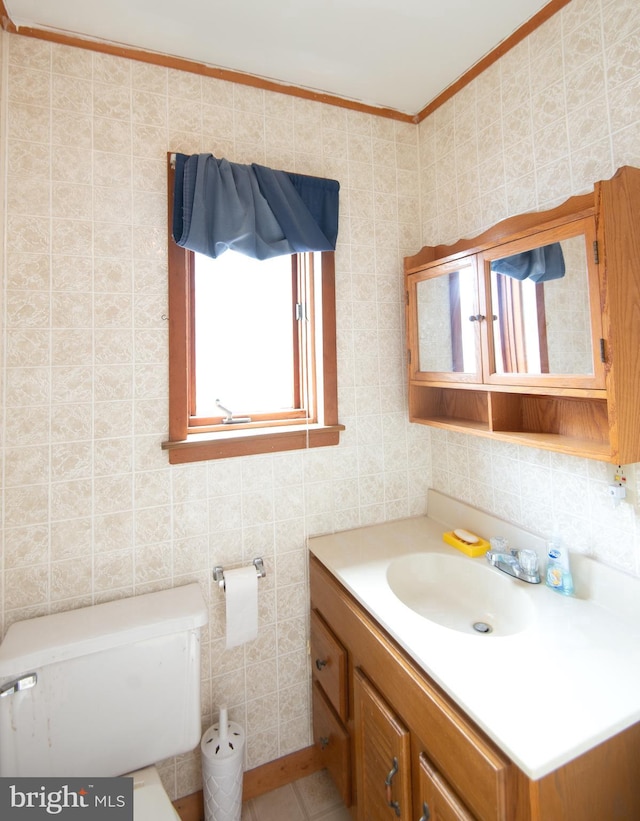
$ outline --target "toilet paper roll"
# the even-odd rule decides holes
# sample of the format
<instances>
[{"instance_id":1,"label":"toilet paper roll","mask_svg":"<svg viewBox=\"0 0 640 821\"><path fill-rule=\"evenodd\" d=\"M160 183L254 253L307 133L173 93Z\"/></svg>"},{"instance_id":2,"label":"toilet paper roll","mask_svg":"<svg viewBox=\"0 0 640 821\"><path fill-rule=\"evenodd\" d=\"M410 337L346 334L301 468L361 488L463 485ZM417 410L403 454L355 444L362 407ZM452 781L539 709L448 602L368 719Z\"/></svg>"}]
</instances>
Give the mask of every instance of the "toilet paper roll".
<instances>
[{"instance_id":1,"label":"toilet paper roll","mask_svg":"<svg viewBox=\"0 0 640 821\"><path fill-rule=\"evenodd\" d=\"M240 645L257 637L258 627L258 576L254 565L235 569L224 571L226 606L226 649Z\"/></svg>"}]
</instances>

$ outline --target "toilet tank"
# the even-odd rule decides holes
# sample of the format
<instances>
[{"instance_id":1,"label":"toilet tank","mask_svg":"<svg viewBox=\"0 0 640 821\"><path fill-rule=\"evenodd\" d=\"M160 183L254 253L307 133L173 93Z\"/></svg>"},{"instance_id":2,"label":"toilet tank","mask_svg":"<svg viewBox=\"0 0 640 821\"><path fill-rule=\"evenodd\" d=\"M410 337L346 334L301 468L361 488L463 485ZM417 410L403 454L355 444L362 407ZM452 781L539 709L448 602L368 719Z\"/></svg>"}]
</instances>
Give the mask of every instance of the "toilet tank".
<instances>
[{"instance_id":1,"label":"toilet tank","mask_svg":"<svg viewBox=\"0 0 640 821\"><path fill-rule=\"evenodd\" d=\"M71 777L120 775L195 748L201 736L200 689L200 628L207 623L207 610L198 584L184 586L11 624L0 648L0 776Z\"/></svg>"}]
</instances>

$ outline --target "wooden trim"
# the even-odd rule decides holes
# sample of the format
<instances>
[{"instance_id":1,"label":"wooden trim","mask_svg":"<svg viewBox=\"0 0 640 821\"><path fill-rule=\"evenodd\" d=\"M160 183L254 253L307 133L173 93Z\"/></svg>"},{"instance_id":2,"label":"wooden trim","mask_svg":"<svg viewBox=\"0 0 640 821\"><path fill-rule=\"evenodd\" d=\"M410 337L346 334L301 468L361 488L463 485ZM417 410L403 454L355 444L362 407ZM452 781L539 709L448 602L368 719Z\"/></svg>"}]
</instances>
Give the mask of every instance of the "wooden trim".
<instances>
[{"instance_id":1,"label":"wooden trim","mask_svg":"<svg viewBox=\"0 0 640 821\"><path fill-rule=\"evenodd\" d=\"M299 269L301 260L299 254L292 254L290 258L291 266L291 291L292 295L291 316L291 342L293 353L293 389L291 401L292 408L304 408L306 415L309 405L302 397L301 351L306 350L302 340L302 323L296 316L297 304L304 304L302 282Z\"/></svg>"},{"instance_id":2,"label":"wooden trim","mask_svg":"<svg viewBox=\"0 0 640 821\"><path fill-rule=\"evenodd\" d=\"M24 26L18 28L9 17L4 0L0 0L0 14L3 30L15 34L112 55L231 82L325 104L408 123L419 123L441 106L571 1L569 0L552 0L530 19L486 55L416 114L411 114L387 107L379 107L302 87L277 82L242 72L225 69L175 56L88 38L56 31Z\"/></svg>"},{"instance_id":3,"label":"wooden trim","mask_svg":"<svg viewBox=\"0 0 640 821\"><path fill-rule=\"evenodd\" d=\"M228 432L232 430L261 430L266 424L270 427L276 427L290 425L315 424L316 420L309 415L305 409L289 409L270 414L266 413L262 414L251 412L250 422L234 422L232 428L222 422L222 416L208 417L190 416L188 422L187 436L191 434L215 432Z\"/></svg>"},{"instance_id":4,"label":"wooden trim","mask_svg":"<svg viewBox=\"0 0 640 821\"><path fill-rule=\"evenodd\" d=\"M178 799L173 802L174 808L182 821L204 821L205 815L203 794L202 790L196 792Z\"/></svg>"},{"instance_id":5,"label":"wooden trim","mask_svg":"<svg viewBox=\"0 0 640 821\"><path fill-rule=\"evenodd\" d=\"M537 308L538 326L538 337L540 341L540 349L541 373L549 373L549 356L547 326L546 309L544 283L536 283L535 287Z\"/></svg>"},{"instance_id":6,"label":"wooden trim","mask_svg":"<svg viewBox=\"0 0 640 821\"><path fill-rule=\"evenodd\" d=\"M243 801L247 801L290 783L322 769L322 762L316 746L310 746L255 768L244 773L243 788Z\"/></svg>"},{"instance_id":7,"label":"wooden trim","mask_svg":"<svg viewBox=\"0 0 640 821\"><path fill-rule=\"evenodd\" d=\"M638 233L638 214L640 210L640 169L626 166L619 169L611 179L596 183L595 192L597 207L597 238L599 250L602 293L603 337L606 341L606 359L605 368L610 408L609 423L612 462L624 465L640 459L640 417L637 398L640 394L640 370L637 363L640 292L640 239Z\"/></svg>"},{"instance_id":8,"label":"wooden trim","mask_svg":"<svg viewBox=\"0 0 640 821\"><path fill-rule=\"evenodd\" d=\"M416 114L414 121L420 123L450 99L513 48L570 2L572 0L552 0L548 4L488 53Z\"/></svg>"},{"instance_id":9,"label":"wooden trim","mask_svg":"<svg viewBox=\"0 0 640 821\"><path fill-rule=\"evenodd\" d=\"M9 16L5 5L4 0L0 0L0 19L3 30L10 32L16 32L17 30L15 26Z\"/></svg>"},{"instance_id":10,"label":"wooden trim","mask_svg":"<svg viewBox=\"0 0 640 821\"><path fill-rule=\"evenodd\" d=\"M595 211L595 200L594 193L572 196L556 208L545 211L534 211L506 218L474 238L462 239L451 245L424 246L417 254L403 258L405 273L410 274L419 271L433 263L439 265L444 261L484 251L500 244L507 239L511 241L547 230L594 215Z\"/></svg>"},{"instance_id":11,"label":"wooden trim","mask_svg":"<svg viewBox=\"0 0 640 821\"><path fill-rule=\"evenodd\" d=\"M300 425L295 430L284 426L280 429L262 429L224 432L211 434L194 434L180 441L166 441L162 443L162 449L169 451L169 464L181 464L190 462L257 454L271 453L308 448L330 446L339 444L340 432L346 428L342 425Z\"/></svg>"},{"instance_id":12,"label":"wooden trim","mask_svg":"<svg viewBox=\"0 0 640 821\"><path fill-rule=\"evenodd\" d=\"M243 803L311 774L323 768L319 754L315 746L310 746L245 772L243 778ZM204 806L202 790L173 801L174 806L182 821L204 821Z\"/></svg>"},{"instance_id":13,"label":"wooden trim","mask_svg":"<svg viewBox=\"0 0 640 821\"><path fill-rule=\"evenodd\" d=\"M322 353L323 407L323 423L328 426L338 425L338 408L337 404L338 390L337 363L337 335L335 271L335 254L328 254L324 253L321 258L322 278L321 284L322 318L323 327L322 342L323 346Z\"/></svg>"},{"instance_id":14,"label":"wooden trim","mask_svg":"<svg viewBox=\"0 0 640 821\"><path fill-rule=\"evenodd\" d=\"M189 316L188 280L190 253L175 242L172 235L172 221L175 172L171 165L171 153L167 153L168 174L168 289L169 339L186 340L184 345L169 345L169 394L171 398L169 406L169 440L181 440L187 437L190 410L189 405L189 351L187 342L190 338ZM186 270L187 276L183 275Z\"/></svg>"},{"instance_id":15,"label":"wooden trim","mask_svg":"<svg viewBox=\"0 0 640 821\"><path fill-rule=\"evenodd\" d=\"M500 384L486 384L482 383L470 384L460 383L452 387L456 392L463 391L478 391L491 394L510 393L522 394L522 387L518 385ZM596 399L607 400L607 389L591 389L579 388L572 385L571 387L553 387L553 395L557 397L573 397L583 399ZM410 387L421 388L437 388L452 389L451 381L439 380L432 380L428 382L412 379L409 383ZM526 395L538 395L545 396L549 395L549 389L545 386L526 386Z\"/></svg>"},{"instance_id":16,"label":"wooden trim","mask_svg":"<svg viewBox=\"0 0 640 821\"><path fill-rule=\"evenodd\" d=\"M176 56L96 39L91 39L58 31L25 26L17 27L11 20L5 8L3 0L0 0L0 13L3 29L7 32L58 44L66 45L192 73L312 101L408 123L416 123L414 115L390 108L371 105L308 88L276 82L262 77L238 71L216 67L212 65Z\"/></svg>"},{"instance_id":17,"label":"wooden trim","mask_svg":"<svg viewBox=\"0 0 640 821\"><path fill-rule=\"evenodd\" d=\"M304 263L304 277L301 283L302 287L301 294L305 317L299 322L301 350L304 355L300 361L301 390L302 407L307 409L310 421L325 424L324 416L320 417L320 401L323 397L318 384L318 371L322 372L321 349L324 343L323 337L324 333L318 335L318 320L316 302L316 271L315 262L318 257L317 253L306 253L302 259ZM322 260L336 255L325 255L320 254L320 269L321 277L323 268ZM324 310L323 303L319 303L322 311Z\"/></svg>"}]
</instances>

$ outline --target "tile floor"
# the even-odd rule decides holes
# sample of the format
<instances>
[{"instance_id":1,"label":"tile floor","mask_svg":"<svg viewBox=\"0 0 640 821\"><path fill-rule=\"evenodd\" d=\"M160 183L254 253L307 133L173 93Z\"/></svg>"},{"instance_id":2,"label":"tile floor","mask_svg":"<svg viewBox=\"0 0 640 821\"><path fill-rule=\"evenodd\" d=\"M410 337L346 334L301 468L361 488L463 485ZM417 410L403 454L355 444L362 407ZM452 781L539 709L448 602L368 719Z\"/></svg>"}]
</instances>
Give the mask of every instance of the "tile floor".
<instances>
[{"instance_id":1,"label":"tile floor","mask_svg":"<svg viewBox=\"0 0 640 821\"><path fill-rule=\"evenodd\" d=\"M331 779L324 769L286 786L277 789L244 803L242 810L242 821L351 821L351 815L344 806Z\"/></svg>"}]
</instances>

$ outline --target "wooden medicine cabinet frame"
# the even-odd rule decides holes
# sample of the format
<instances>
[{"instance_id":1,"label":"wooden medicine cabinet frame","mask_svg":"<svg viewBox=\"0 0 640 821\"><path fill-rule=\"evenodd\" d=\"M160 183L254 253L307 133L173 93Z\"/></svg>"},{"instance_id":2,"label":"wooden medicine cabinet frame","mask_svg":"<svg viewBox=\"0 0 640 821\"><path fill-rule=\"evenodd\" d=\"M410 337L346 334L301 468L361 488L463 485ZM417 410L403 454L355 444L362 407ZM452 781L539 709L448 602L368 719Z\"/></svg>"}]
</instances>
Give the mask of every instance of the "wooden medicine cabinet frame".
<instances>
[{"instance_id":1,"label":"wooden medicine cabinet frame","mask_svg":"<svg viewBox=\"0 0 640 821\"><path fill-rule=\"evenodd\" d=\"M416 255L405 258L406 321L410 421L617 464L640 461L640 356L640 169L624 166L609 180L596 183L592 193L576 196L548 211L523 214L502 221L479 236L447 246L425 246ZM497 317L491 303L491 261L499 257L581 235L585 237L588 285L588 310L592 340L591 373L505 373L496 368L492 323ZM475 269L477 278L473 323L476 340L476 363L465 372L420 370L417 284L460 269L463 265Z\"/></svg>"}]
</instances>

